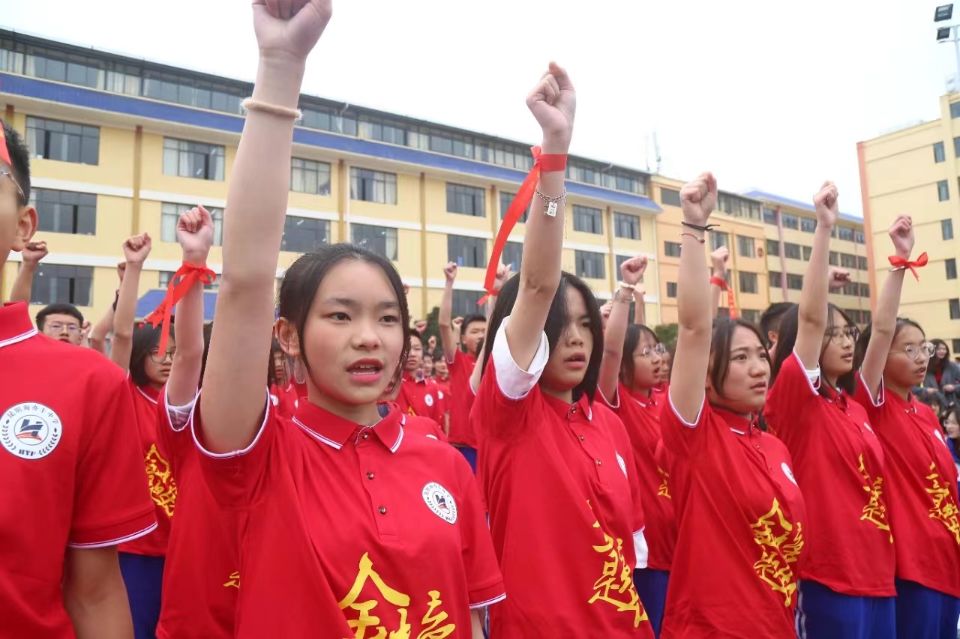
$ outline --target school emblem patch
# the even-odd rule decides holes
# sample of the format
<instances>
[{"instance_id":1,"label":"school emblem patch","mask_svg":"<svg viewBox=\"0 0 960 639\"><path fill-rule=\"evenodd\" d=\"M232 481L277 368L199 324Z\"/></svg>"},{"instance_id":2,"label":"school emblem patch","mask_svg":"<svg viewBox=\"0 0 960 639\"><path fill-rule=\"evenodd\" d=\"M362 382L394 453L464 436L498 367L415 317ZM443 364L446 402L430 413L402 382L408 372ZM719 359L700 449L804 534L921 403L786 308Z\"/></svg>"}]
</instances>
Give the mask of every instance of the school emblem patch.
<instances>
[{"instance_id":1,"label":"school emblem patch","mask_svg":"<svg viewBox=\"0 0 960 639\"><path fill-rule=\"evenodd\" d=\"M427 506L432 512L445 521L451 524L456 524L458 514L456 503L452 494L439 484L435 482L429 482L424 487L422 493L423 498Z\"/></svg>"},{"instance_id":2,"label":"school emblem patch","mask_svg":"<svg viewBox=\"0 0 960 639\"><path fill-rule=\"evenodd\" d=\"M0 418L0 445L10 453L23 459L31 460L40 459L50 454L59 444L62 434L62 425L59 416L51 409L43 404L27 402L10 407Z\"/></svg>"},{"instance_id":3,"label":"school emblem patch","mask_svg":"<svg viewBox=\"0 0 960 639\"><path fill-rule=\"evenodd\" d=\"M434 400L431 394L430 395L429 393L425 395L424 400L426 404L428 407L432 407L434 404Z\"/></svg>"}]
</instances>

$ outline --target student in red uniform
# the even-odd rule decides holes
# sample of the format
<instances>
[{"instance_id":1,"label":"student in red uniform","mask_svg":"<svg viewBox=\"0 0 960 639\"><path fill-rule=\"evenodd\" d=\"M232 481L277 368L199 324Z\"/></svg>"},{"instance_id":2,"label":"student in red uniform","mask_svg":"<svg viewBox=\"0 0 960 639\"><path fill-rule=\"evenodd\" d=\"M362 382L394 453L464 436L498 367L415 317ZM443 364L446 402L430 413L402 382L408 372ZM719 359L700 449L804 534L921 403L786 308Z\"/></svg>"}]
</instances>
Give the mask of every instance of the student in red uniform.
<instances>
[{"instance_id":1,"label":"student in red uniform","mask_svg":"<svg viewBox=\"0 0 960 639\"><path fill-rule=\"evenodd\" d=\"M957 471L936 416L930 408L912 397L910 389L922 383L931 355L936 351L917 322L896 318L905 272L914 243L912 220L907 216L899 216L890 229L897 265L887 277L881 290L872 324L860 339L858 354L863 363L854 398L866 409L872 426L883 445L892 526L896 539L896 635L898 639L955 639L960 611L960 524L957 502Z\"/></svg>"},{"instance_id":2,"label":"student in red uniform","mask_svg":"<svg viewBox=\"0 0 960 639\"><path fill-rule=\"evenodd\" d=\"M657 447L661 440L660 417L661 404L653 389L660 382L660 369L665 348L652 330L641 324L627 325L630 305L642 281L647 264L647 257L634 257L623 262L620 268L621 278L620 288L615 292L604 336L604 352L598 380L599 393L623 422L632 443L645 519L644 537L648 550L646 562L639 560L635 575L637 591L649 615L654 634L659 635L665 603L669 573L676 536L676 524L672 500L667 485L667 473L656 458ZM642 308L635 312L642 316Z\"/></svg>"},{"instance_id":3,"label":"student in red uniform","mask_svg":"<svg viewBox=\"0 0 960 639\"><path fill-rule=\"evenodd\" d=\"M636 561L634 535L642 533L642 514L633 490L635 471L630 443L621 421L601 402L593 402L603 346L599 310L591 291L579 278L561 271L565 198L563 170L573 128L575 91L565 71L553 63L526 101L543 132L539 182L527 222L520 274L508 280L500 292L489 324L491 337L484 345L482 376L470 418L479 441L478 470L483 484L493 537L510 597L491 611L491 636L499 638L552 636L561 637L652 637L649 621L631 578Z\"/></svg>"},{"instance_id":4,"label":"student in red uniform","mask_svg":"<svg viewBox=\"0 0 960 639\"><path fill-rule=\"evenodd\" d=\"M285 352L303 365L308 391L292 420L279 419L267 397L262 363L267 360L274 321L273 288L286 208L296 107L306 59L332 14L329 0L282 1L252 6L261 60L229 186L223 245L224 262L213 333L199 401L192 420L206 482L219 502L245 516L240 539L240 586L235 633L240 639L265 637L482 636L477 610L505 597L477 485L463 457L448 445L425 437L404 436L400 410L379 410L378 403L386 387L400 378L408 349L409 319L402 281L390 261L354 245L338 244L301 257L286 272L279 295L278 338Z\"/></svg>"},{"instance_id":5,"label":"student in red uniform","mask_svg":"<svg viewBox=\"0 0 960 639\"><path fill-rule=\"evenodd\" d=\"M408 414L426 417L445 426L447 422L444 397L435 381L423 377L422 363L423 349L423 341L421 335L414 330L410 331L410 342L402 380L396 402L402 411Z\"/></svg>"},{"instance_id":6,"label":"student in red uniform","mask_svg":"<svg viewBox=\"0 0 960 639\"><path fill-rule=\"evenodd\" d=\"M681 252L678 287L679 330L673 376L660 418L664 445L672 455L670 490L678 518L678 535L671 572L661 637L690 639L723 637L779 639L794 638L793 611L797 598L797 568L808 530L803 499L793 478L791 457L781 441L755 427L765 400L770 368L766 348L755 326L742 320L718 319L711 330L710 292L703 244L717 199L717 183L708 172L684 186L680 193L682 207Z\"/></svg>"},{"instance_id":7,"label":"student in red uniform","mask_svg":"<svg viewBox=\"0 0 960 639\"><path fill-rule=\"evenodd\" d=\"M854 351L859 329L837 308L828 304L828 258L830 237L838 214L837 187L828 181L814 198L817 221L811 258L805 275L799 306L788 310L781 318L773 371L774 383L764 412L769 429L789 447L796 464L796 478L806 498L809 527L805 529L807 544L801 572L801 593L797 614L797 629L800 636L852 639L884 639L895 634L894 583L894 537L887 514L887 486L883 466L884 453L863 407L851 400ZM879 380L883 361L869 360L861 371L867 379Z\"/></svg>"},{"instance_id":8,"label":"student in red uniform","mask_svg":"<svg viewBox=\"0 0 960 639\"><path fill-rule=\"evenodd\" d=\"M36 639L90 638L127 639L132 635L129 607L117 559L116 545L149 533L156 527L153 507L147 494L136 432L130 427L135 418L122 372L97 353L39 335L30 320L25 302L0 306L0 482L5 486L0 504L0 529L5 543L0 544L0 635ZM38 227L37 213L30 203L29 153L19 135L5 123L0 123L0 270L11 251L22 251Z\"/></svg>"}]
</instances>

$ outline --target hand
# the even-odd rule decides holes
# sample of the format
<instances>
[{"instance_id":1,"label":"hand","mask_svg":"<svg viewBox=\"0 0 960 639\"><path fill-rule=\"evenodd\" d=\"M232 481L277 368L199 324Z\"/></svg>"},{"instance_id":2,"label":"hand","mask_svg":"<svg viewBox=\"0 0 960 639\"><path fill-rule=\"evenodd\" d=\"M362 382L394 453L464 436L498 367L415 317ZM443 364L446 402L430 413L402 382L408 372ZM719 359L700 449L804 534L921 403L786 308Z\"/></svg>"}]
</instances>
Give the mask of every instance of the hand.
<instances>
[{"instance_id":1,"label":"hand","mask_svg":"<svg viewBox=\"0 0 960 639\"><path fill-rule=\"evenodd\" d=\"M494 290L499 293L503 286L510 277L511 275L511 270L509 265L505 265L501 263L498 266L494 282Z\"/></svg>"},{"instance_id":2,"label":"hand","mask_svg":"<svg viewBox=\"0 0 960 639\"><path fill-rule=\"evenodd\" d=\"M455 281L458 273L458 265L454 262L448 262L445 266L443 270L447 283L451 283Z\"/></svg>"},{"instance_id":3,"label":"hand","mask_svg":"<svg viewBox=\"0 0 960 639\"><path fill-rule=\"evenodd\" d=\"M196 265L204 265L213 242L214 228L211 215L201 204L180 215L176 230L177 239L182 248L184 261Z\"/></svg>"},{"instance_id":4,"label":"hand","mask_svg":"<svg viewBox=\"0 0 960 639\"><path fill-rule=\"evenodd\" d=\"M609 300L601 306L599 310L601 318L604 322L608 320L612 310L613 304L613 300Z\"/></svg>"},{"instance_id":5,"label":"hand","mask_svg":"<svg viewBox=\"0 0 960 639\"><path fill-rule=\"evenodd\" d=\"M721 246L712 252L710 256L714 275L720 277L724 277L727 271L727 265L730 256L729 249L725 246Z\"/></svg>"},{"instance_id":6,"label":"hand","mask_svg":"<svg viewBox=\"0 0 960 639\"><path fill-rule=\"evenodd\" d=\"M422 334L426 330L427 326L427 320L416 320L414 326L416 331Z\"/></svg>"},{"instance_id":7,"label":"hand","mask_svg":"<svg viewBox=\"0 0 960 639\"><path fill-rule=\"evenodd\" d=\"M435 352L437 347L437 339L435 335L431 335L428 339L428 343L427 341L429 352L431 353Z\"/></svg>"},{"instance_id":8,"label":"hand","mask_svg":"<svg viewBox=\"0 0 960 639\"><path fill-rule=\"evenodd\" d=\"M830 181L826 181L823 185L818 193L814 196L814 203L817 217L818 227L822 226L828 230L832 229L836 221L839 214L838 195L838 190L835 184Z\"/></svg>"},{"instance_id":9,"label":"hand","mask_svg":"<svg viewBox=\"0 0 960 639\"><path fill-rule=\"evenodd\" d=\"M122 283L124 276L126 268L126 262L118 262L117 267L116 266L119 281Z\"/></svg>"},{"instance_id":10,"label":"hand","mask_svg":"<svg viewBox=\"0 0 960 639\"><path fill-rule=\"evenodd\" d=\"M547 154L567 154L572 136L576 105L576 92L565 70L551 61L548 69L526 100L527 105L541 127L543 135L543 152Z\"/></svg>"},{"instance_id":11,"label":"hand","mask_svg":"<svg viewBox=\"0 0 960 639\"><path fill-rule=\"evenodd\" d=\"M458 316L453 318L451 322L452 327L458 332L464 320L463 316Z\"/></svg>"},{"instance_id":12,"label":"hand","mask_svg":"<svg viewBox=\"0 0 960 639\"><path fill-rule=\"evenodd\" d=\"M81 326L81 341L84 342L88 339L88 337L92 329L92 324L89 320L85 320Z\"/></svg>"},{"instance_id":13,"label":"hand","mask_svg":"<svg viewBox=\"0 0 960 639\"><path fill-rule=\"evenodd\" d=\"M937 389L931 388L925 388L924 390L927 395L934 395L938 393Z\"/></svg>"},{"instance_id":14,"label":"hand","mask_svg":"<svg viewBox=\"0 0 960 639\"><path fill-rule=\"evenodd\" d=\"M621 265L620 270L621 280L626 283L631 285L635 285L643 280L643 276L648 265L648 258L645 256L636 256L624 261Z\"/></svg>"},{"instance_id":15,"label":"hand","mask_svg":"<svg viewBox=\"0 0 960 639\"><path fill-rule=\"evenodd\" d=\"M717 203L717 182L712 173L706 172L683 186L680 193L683 218L686 222L702 226L706 224Z\"/></svg>"},{"instance_id":16,"label":"hand","mask_svg":"<svg viewBox=\"0 0 960 639\"><path fill-rule=\"evenodd\" d=\"M48 249L45 241L38 241L36 242L29 242L21 253L24 265L36 267L41 260L48 255Z\"/></svg>"},{"instance_id":17,"label":"hand","mask_svg":"<svg viewBox=\"0 0 960 639\"><path fill-rule=\"evenodd\" d=\"M909 258L914 246L915 238L912 226L912 217L905 215L900 215L895 220L889 230L889 235L893 243L896 255L905 259Z\"/></svg>"},{"instance_id":18,"label":"hand","mask_svg":"<svg viewBox=\"0 0 960 639\"><path fill-rule=\"evenodd\" d=\"M123 252L127 265L133 264L142 265L148 256L151 250L151 237L146 233L133 236L125 241L123 247Z\"/></svg>"},{"instance_id":19,"label":"hand","mask_svg":"<svg viewBox=\"0 0 960 639\"><path fill-rule=\"evenodd\" d=\"M851 275L848 270L831 266L828 270L828 288L831 292L839 290L851 281Z\"/></svg>"},{"instance_id":20,"label":"hand","mask_svg":"<svg viewBox=\"0 0 960 639\"><path fill-rule=\"evenodd\" d=\"M955 388L955 386L951 384L946 384L948 385L944 385L943 390L948 393L950 393L954 392Z\"/></svg>"},{"instance_id":21,"label":"hand","mask_svg":"<svg viewBox=\"0 0 960 639\"><path fill-rule=\"evenodd\" d=\"M403 286L403 290L405 297L408 297L409 295L410 290L410 286L404 282Z\"/></svg>"},{"instance_id":22,"label":"hand","mask_svg":"<svg viewBox=\"0 0 960 639\"><path fill-rule=\"evenodd\" d=\"M318 41L332 14L332 0L253 0L254 27L261 55L265 58L276 58L285 61L303 62Z\"/></svg>"}]
</instances>

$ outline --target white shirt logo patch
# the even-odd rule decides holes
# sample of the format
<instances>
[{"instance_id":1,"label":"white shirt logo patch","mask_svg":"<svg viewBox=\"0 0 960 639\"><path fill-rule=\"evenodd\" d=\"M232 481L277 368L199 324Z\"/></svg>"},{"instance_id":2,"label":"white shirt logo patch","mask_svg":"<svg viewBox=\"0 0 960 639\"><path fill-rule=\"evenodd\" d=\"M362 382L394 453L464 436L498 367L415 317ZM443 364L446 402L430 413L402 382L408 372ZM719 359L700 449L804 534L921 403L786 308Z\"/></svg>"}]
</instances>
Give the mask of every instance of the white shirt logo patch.
<instances>
[{"instance_id":1,"label":"white shirt logo patch","mask_svg":"<svg viewBox=\"0 0 960 639\"><path fill-rule=\"evenodd\" d=\"M439 484L435 482L429 482L424 487L422 493L423 498L427 506L432 512L445 521L451 524L456 524L458 514L456 503L452 494Z\"/></svg>"},{"instance_id":2,"label":"white shirt logo patch","mask_svg":"<svg viewBox=\"0 0 960 639\"><path fill-rule=\"evenodd\" d=\"M434 400L431 394L430 395L429 393L425 395L424 400L426 404L428 407L432 407L434 403Z\"/></svg>"},{"instance_id":3,"label":"white shirt logo patch","mask_svg":"<svg viewBox=\"0 0 960 639\"><path fill-rule=\"evenodd\" d=\"M791 469L786 462L782 462L781 467L784 474L794 485L798 485L793 474Z\"/></svg>"},{"instance_id":4,"label":"white shirt logo patch","mask_svg":"<svg viewBox=\"0 0 960 639\"><path fill-rule=\"evenodd\" d=\"M616 459L619 466L625 477L628 477L627 469L625 461L621 455L616 451Z\"/></svg>"},{"instance_id":5,"label":"white shirt logo patch","mask_svg":"<svg viewBox=\"0 0 960 639\"><path fill-rule=\"evenodd\" d=\"M50 454L57 446L61 440L62 430L61 420L53 410L42 404L28 402L12 406L0 418L0 445L13 455L28 460L40 459Z\"/></svg>"}]
</instances>

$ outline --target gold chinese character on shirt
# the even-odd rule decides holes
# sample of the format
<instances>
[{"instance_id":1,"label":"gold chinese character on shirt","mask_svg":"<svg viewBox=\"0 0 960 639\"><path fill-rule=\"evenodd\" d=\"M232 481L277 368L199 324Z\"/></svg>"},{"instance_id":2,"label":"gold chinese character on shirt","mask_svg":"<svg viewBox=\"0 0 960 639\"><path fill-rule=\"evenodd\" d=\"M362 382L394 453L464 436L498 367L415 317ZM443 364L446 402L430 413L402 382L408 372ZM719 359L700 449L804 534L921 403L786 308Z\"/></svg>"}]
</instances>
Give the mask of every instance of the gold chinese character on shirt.
<instances>
[{"instance_id":1,"label":"gold chinese character on shirt","mask_svg":"<svg viewBox=\"0 0 960 639\"><path fill-rule=\"evenodd\" d=\"M177 494L177 487L169 464L160 454L155 443L151 445L145 457L146 471L150 495L155 503L163 510L168 517L172 518Z\"/></svg>"},{"instance_id":2,"label":"gold chinese character on shirt","mask_svg":"<svg viewBox=\"0 0 960 639\"><path fill-rule=\"evenodd\" d=\"M339 603L340 610L356 612L356 618L346 620L349 627L355 632L354 639L411 639L412 626L408 621L411 599L409 595L391 588L375 570L368 554L364 553L360 560L356 579L347 594ZM426 611L421 621L422 629L415 639L443 639L453 634L457 627L452 623L443 623L450 617L442 608L439 591L429 591L430 600ZM394 628L388 628L374 611L381 604L385 604L384 613L395 612L399 618ZM375 590L375 598L361 600L361 594L369 581Z\"/></svg>"},{"instance_id":3,"label":"gold chinese character on shirt","mask_svg":"<svg viewBox=\"0 0 960 639\"><path fill-rule=\"evenodd\" d=\"M888 532L890 543L894 542L887 519L887 514L882 492L883 479L880 475L871 479L865 467L863 453L859 457L859 464L858 468L865 482L862 488L869 495L867 504L864 506L860 520L872 522L879 530Z\"/></svg>"},{"instance_id":4,"label":"gold chinese character on shirt","mask_svg":"<svg viewBox=\"0 0 960 639\"><path fill-rule=\"evenodd\" d=\"M240 575L239 571L233 571L229 576L227 581L222 585L227 588L234 588L239 589L240 585Z\"/></svg>"},{"instance_id":5,"label":"gold chinese character on shirt","mask_svg":"<svg viewBox=\"0 0 960 639\"><path fill-rule=\"evenodd\" d=\"M954 537L956 543L960 544L960 522L958 522L958 508L954 498L946 484L942 484L940 475L936 468L936 464L932 462L929 468L929 474L925 477L931 484L925 489L931 498L932 506L929 511L929 517L942 523Z\"/></svg>"},{"instance_id":6,"label":"gold chinese character on shirt","mask_svg":"<svg viewBox=\"0 0 960 639\"><path fill-rule=\"evenodd\" d=\"M672 499L669 490L669 473L658 466L657 471L661 478L661 482L658 488L657 496L663 497L667 499Z\"/></svg>"},{"instance_id":7,"label":"gold chinese character on shirt","mask_svg":"<svg viewBox=\"0 0 960 639\"><path fill-rule=\"evenodd\" d=\"M634 627L639 627L640 623L648 620L648 616L639 599L632 577L632 570L623 553L623 541L619 538L615 539L602 530L599 521L595 521L592 527L601 531L604 540L602 544L593 546L594 551L604 556L602 575L593 586L593 594L587 603L593 604L599 601L613 605L617 612L634 612Z\"/></svg>"},{"instance_id":8,"label":"gold chinese character on shirt","mask_svg":"<svg viewBox=\"0 0 960 639\"><path fill-rule=\"evenodd\" d=\"M761 555L759 560L753 564L757 575L775 591L784 595L784 607L790 607L797 588L796 574L793 569L803 547L802 523L798 522L794 524L787 519L777 499L773 498L772 509L752 525L755 543L760 547Z\"/></svg>"}]
</instances>

